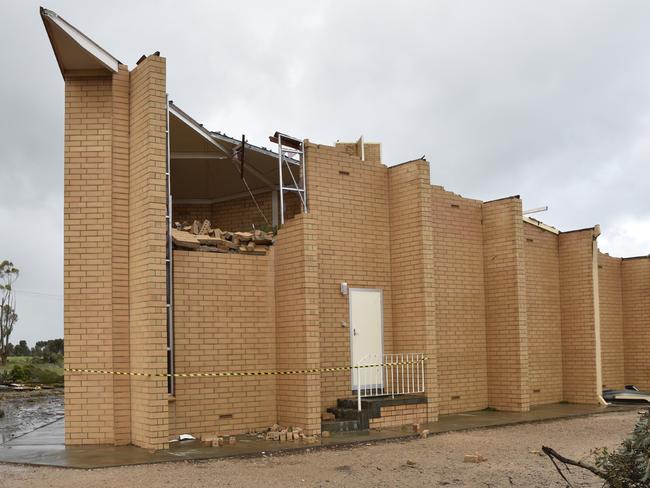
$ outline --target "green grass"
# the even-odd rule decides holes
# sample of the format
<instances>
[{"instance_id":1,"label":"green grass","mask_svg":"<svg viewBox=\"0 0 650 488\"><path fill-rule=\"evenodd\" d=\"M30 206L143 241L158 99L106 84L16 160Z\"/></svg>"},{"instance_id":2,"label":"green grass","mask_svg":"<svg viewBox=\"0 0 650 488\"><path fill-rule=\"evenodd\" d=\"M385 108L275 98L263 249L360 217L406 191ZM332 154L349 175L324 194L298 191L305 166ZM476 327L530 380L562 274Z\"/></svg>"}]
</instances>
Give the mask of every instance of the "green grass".
<instances>
[{"instance_id":1,"label":"green grass","mask_svg":"<svg viewBox=\"0 0 650 488\"><path fill-rule=\"evenodd\" d=\"M9 370L15 365L22 365L30 363L32 358L29 356L9 356L7 359L7 364L3 366L0 364L0 371L4 371Z\"/></svg>"},{"instance_id":2,"label":"green grass","mask_svg":"<svg viewBox=\"0 0 650 488\"><path fill-rule=\"evenodd\" d=\"M48 363L40 362L37 358L33 358L28 356L11 356L7 358L7 364L3 366L0 365L0 374L5 375L9 374L16 367L21 369L28 368L31 373L31 377L28 382L49 384L62 382L63 372L63 360L56 363Z\"/></svg>"}]
</instances>

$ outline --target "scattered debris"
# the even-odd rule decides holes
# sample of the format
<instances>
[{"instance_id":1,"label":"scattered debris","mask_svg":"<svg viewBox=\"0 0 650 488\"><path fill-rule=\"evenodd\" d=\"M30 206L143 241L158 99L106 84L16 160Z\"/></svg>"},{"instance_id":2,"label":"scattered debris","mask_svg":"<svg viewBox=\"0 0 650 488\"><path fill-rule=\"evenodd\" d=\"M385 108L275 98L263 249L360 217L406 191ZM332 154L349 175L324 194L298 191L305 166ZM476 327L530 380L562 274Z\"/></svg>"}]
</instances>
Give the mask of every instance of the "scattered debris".
<instances>
[{"instance_id":1,"label":"scattered debris","mask_svg":"<svg viewBox=\"0 0 650 488\"><path fill-rule=\"evenodd\" d=\"M413 432L417 433L421 432L421 424L417 423L413 423L412 426Z\"/></svg>"},{"instance_id":2,"label":"scattered debris","mask_svg":"<svg viewBox=\"0 0 650 488\"><path fill-rule=\"evenodd\" d=\"M425 429L420 432L420 438L425 439L429 436L430 432L428 429Z\"/></svg>"},{"instance_id":3,"label":"scattered debris","mask_svg":"<svg viewBox=\"0 0 650 488\"><path fill-rule=\"evenodd\" d=\"M414 467L418 464L416 462L411 460L407 460L405 464L409 467Z\"/></svg>"},{"instance_id":4,"label":"scattered debris","mask_svg":"<svg viewBox=\"0 0 650 488\"><path fill-rule=\"evenodd\" d=\"M172 231L172 240L175 247L180 249L222 253L235 252L258 255L264 255L273 243L273 234L256 229L252 232L231 232L211 228L211 222L206 219L202 223L196 220L191 224L176 222Z\"/></svg>"},{"instance_id":5,"label":"scattered debris","mask_svg":"<svg viewBox=\"0 0 650 488\"><path fill-rule=\"evenodd\" d=\"M488 460L479 453L477 452L474 454L465 454L464 457L463 462L468 463L480 463L485 461Z\"/></svg>"},{"instance_id":6,"label":"scattered debris","mask_svg":"<svg viewBox=\"0 0 650 488\"><path fill-rule=\"evenodd\" d=\"M178 441L192 440L196 440L196 438L190 434L180 434L178 437Z\"/></svg>"},{"instance_id":7,"label":"scattered debris","mask_svg":"<svg viewBox=\"0 0 650 488\"><path fill-rule=\"evenodd\" d=\"M290 427L286 428L274 423L274 425L261 432L257 433L258 438L267 440L284 442L289 441L293 441L304 440L306 437L301 427Z\"/></svg>"},{"instance_id":8,"label":"scattered debris","mask_svg":"<svg viewBox=\"0 0 650 488\"><path fill-rule=\"evenodd\" d=\"M326 438L330 437L330 435L331 435L329 431L322 431L321 433L321 437Z\"/></svg>"},{"instance_id":9,"label":"scattered debris","mask_svg":"<svg viewBox=\"0 0 650 488\"><path fill-rule=\"evenodd\" d=\"M28 385L20 383L10 383L8 384L3 384L2 387L4 389L8 389L16 391L33 391L40 390L46 385Z\"/></svg>"},{"instance_id":10,"label":"scattered debris","mask_svg":"<svg viewBox=\"0 0 650 488\"><path fill-rule=\"evenodd\" d=\"M321 413L321 420L324 421L334 421L335 419L335 414L330 412L325 412Z\"/></svg>"}]
</instances>

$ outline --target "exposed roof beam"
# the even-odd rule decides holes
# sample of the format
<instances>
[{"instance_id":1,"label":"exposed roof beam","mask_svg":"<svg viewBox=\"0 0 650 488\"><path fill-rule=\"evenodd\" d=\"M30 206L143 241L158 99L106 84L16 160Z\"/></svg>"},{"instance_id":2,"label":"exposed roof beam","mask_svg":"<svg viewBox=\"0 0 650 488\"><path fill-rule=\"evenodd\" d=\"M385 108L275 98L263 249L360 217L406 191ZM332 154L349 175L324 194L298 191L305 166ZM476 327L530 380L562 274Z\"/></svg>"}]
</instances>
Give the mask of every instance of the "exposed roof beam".
<instances>
[{"instance_id":1,"label":"exposed roof beam","mask_svg":"<svg viewBox=\"0 0 650 488\"><path fill-rule=\"evenodd\" d=\"M172 152L170 157L174 160L193 160L197 159L201 160L210 159L219 159L217 160L230 159L226 156L214 153L206 152Z\"/></svg>"},{"instance_id":2,"label":"exposed roof beam","mask_svg":"<svg viewBox=\"0 0 650 488\"><path fill-rule=\"evenodd\" d=\"M250 195L247 191L222 197L210 199L173 199L173 204L211 204L224 202L238 199L246 197ZM263 189L254 190L251 192L255 195L264 193L268 193L272 190L265 188Z\"/></svg>"},{"instance_id":3,"label":"exposed roof beam","mask_svg":"<svg viewBox=\"0 0 650 488\"><path fill-rule=\"evenodd\" d=\"M561 232L559 230L551 226L532 218L524 216L523 219L524 222L532 225L544 230L552 233L557 235Z\"/></svg>"}]
</instances>

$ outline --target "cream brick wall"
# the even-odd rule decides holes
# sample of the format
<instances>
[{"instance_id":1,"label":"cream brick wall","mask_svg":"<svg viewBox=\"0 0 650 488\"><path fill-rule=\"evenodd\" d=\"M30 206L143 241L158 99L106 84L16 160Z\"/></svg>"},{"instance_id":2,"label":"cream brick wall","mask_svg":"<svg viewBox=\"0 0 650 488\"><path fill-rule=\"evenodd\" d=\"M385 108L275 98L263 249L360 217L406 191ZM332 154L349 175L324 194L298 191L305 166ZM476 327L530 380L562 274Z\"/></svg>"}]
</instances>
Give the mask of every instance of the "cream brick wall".
<instances>
[{"instance_id":1,"label":"cream brick wall","mask_svg":"<svg viewBox=\"0 0 650 488\"><path fill-rule=\"evenodd\" d=\"M528 334L530 389L531 405L545 404L563 401L562 366L562 337L560 298L559 257L558 236L525 222L524 227L525 247L526 310Z\"/></svg>"},{"instance_id":2,"label":"cream brick wall","mask_svg":"<svg viewBox=\"0 0 650 488\"><path fill-rule=\"evenodd\" d=\"M319 268L318 263L319 243L317 239L317 222L312 215L301 214L286 222L278 234L274 245L275 267L276 330L275 345L277 352L277 366L279 370L311 369L319 367L323 325L320 316L319 304L321 291L318 279ZM327 375L311 374L279 376L277 380L277 403L278 421L281 425L302 427L309 434L320 433L320 415L322 384Z\"/></svg>"},{"instance_id":3,"label":"cream brick wall","mask_svg":"<svg viewBox=\"0 0 650 488\"><path fill-rule=\"evenodd\" d=\"M433 258L434 272L435 315L438 349L438 378L440 414L446 414L487 408L487 369L485 329L485 304L481 202L461 197L434 185L431 189Z\"/></svg>"},{"instance_id":4,"label":"cream brick wall","mask_svg":"<svg viewBox=\"0 0 650 488\"><path fill-rule=\"evenodd\" d=\"M650 258L646 257L622 259L622 294L624 333L625 359L625 383L634 384L645 390L650 390L650 367L648 367L648 353L650 346Z\"/></svg>"},{"instance_id":5,"label":"cream brick wall","mask_svg":"<svg viewBox=\"0 0 650 488\"><path fill-rule=\"evenodd\" d=\"M65 368L109 369L113 367L113 313L112 232L114 196L112 191L113 163L112 155L113 139L112 111L113 107L113 91L111 77L101 78L67 78L65 86L64 223L64 334L66 346ZM114 383L110 376L65 373L65 442L69 445L114 443L115 439Z\"/></svg>"},{"instance_id":6,"label":"cream brick wall","mask_svg":"<svg viewBox=\"0 0 650 488\"><path fill-rule=\"evenodd\" d=\"M176 373L231 371L272 371L276 369L276 336L273 251L264 256L183 251L174 251L175 331ZM252 376L247 377L197 378L178 378L176 382L176 400L170 407L170 431L172 435L190 433L195 435L234 434L268 427L277 421L276 400L276 376Z\"/></svg>"},{"instance_id":7,"label":"cream brick wall","mask_svg":"<svg viewBox=\"0 0 650 488\"><path fill-rule=\"evenodd\" d=\"M340 295L340 282L346 282L352 287L383 289L384 313L384 342L385 352L392 352L392 300L390 258L386 232L389 227L387 167L376 161L363 161L341 149L306 142L307 178L310 216L314 219L318 245L318 268L320 341L320 363L322 367L332 367L350 364L350 327L342 327L342 321L349 322L348 297ZM351 396L351 375L349 371L338 372L321 376L321 406L323 410L335 404L337 399Z\"/></svg>"},{"instance_id":8,"label":"cream brick wall","mask_svg":"<svg viewBox=\"0 0 650 488\"><path fill-rule=\"evenodd\" d=\"M485 202L482 207L483 225L483 239L485 278L487 368L489 405L500 410L517 411L528 411L530 403L528 344L526 313L526 294L524 268L524 243L521 201L517 196L490 202Z\"/></svg>"},{"instance_id":9,"label":"cream brick wall","mask_svg":"<svg viewBox=\"0 0 650 488\"><path fill-rule=\"evenodd\" d=\"M166 180L165 176L166 160L166 136L165 59L157 56L150 56L131 72L130 113L129 225L130 231L129 251L130 339L130 367L132 371L155 373L167 373L166 269L165 265L166 245ZM131 381L131 439L134 444L148 448L163 448L168 446L168 399L166 378L135 377Z\"/></svg>"},{"instance_id":10,"label":"cream brick wall","mask_svg":"<svg viewBox=\"0 0 650 488\"><path fill-rule=\"evenodd\" d=\"M598 298L594 296L594 280L597 280L597 256L594 251L594 233L593 229L561 233L559 239L560 282L562 325L563 371L564 400L575 403L597 404L601 385L599 368L600 354L598 335L597 310L595 304Z\"/></svg>"},{"instance_id":11,"label":"cream brick wall","mask_svg":"<svg viewBox=\"0 0 650 488\"><path fill-rule=\"evenodd\" d=\"M401 405L381 407L381 417L370 419L370 429L376 429L414 424L421 424L431 421L427 411L427 405L423 404L407 405Z\"/></svg>"},{"instance_id":12,"label":"cream brick wall","mask_svg":"<svg viewBox=\"0 0 650 488\"><path fill-rule=\"evenodd\" d=\"M438 417L437 344L435 314L435 293L433 226L429 166L425 160L417 160L388 168L389 190L390 244L392 297L393 305L393 347L395 352L420 352L425 354L428 359L425 365L425 388L429 401L424 410L424 418L433 421Z\"/></svg>"},{"instance_id":13,"label":"cream brick wall","mask_svg":"<svg viewBox=\"0 0 650 488\"><path fill-rule=\"evenodd\" d=\"M129 102L130 78L127 66L120 65L118 74L113 76L112 85L112 153L113 161L111 179L112 177L112 232L111 246L112 256L112 354L113 360L112 371L128 371L130 367L129 322L129 120L130 106ZM114 443L120 445L129 444L131 440L130 403L130 378L116 375L112 379L113 383Z\"/></svg>"},{"instance_id":14,"label":"cream brick wall","mask_svg":"<svg viewBox=\"0 0 650 488\"><path fill-rule=\"evenodd\" d=\"M623 320L623 310L621 280L621 259L598 253L598 268L600 315L602 371L602 388L607 389L622 389L625 383L624 368L624 343Z\"/></svg>"},{"instance_id":15,"label":"cream brick wall","mask_svg":"<svg viewBox=\"0 0 650 488\"><path fill-rule=\"evenodd\" d=\"M380 145L366 144L362 162L359 144L316 145L306 141L310 215L299 214L297 199L290 200L288 219L267 256L176 252L176 371L299 369L350 365L349 299L339 293L339 284L384 290L384 352L424 352L427 356L427 405L386 409L376 426L435 419L440 414L492 408L525 411L530 405L561 401L596 403L600 385L619 387L623 381L650 389L650 374L645 366L650 337L648 301L650 258L619 259L597 254L593 229L555 235L522 222L518 197L483 203L458 196L429 184L429 163L419 160L388 168L380 163ZM66 367L166 373L165 180L165 59L151 55L130 73L123 65L114 77L66 79L64 257ZM243 378L178 379L176 400L168 398L165 378L66 374L66 443L71 444L133 444L149 448L167 448L169 435L189 431L196 434L233 434L277 423L302 426L308 433L320 432L320 412L351 393L351 376L348 372ZM175 206L175 220L210 219L214 227L244 231L264 223L250 197L217 204ZM256 197L270 220L271 194Z\"/></svg>"}]
</instances>

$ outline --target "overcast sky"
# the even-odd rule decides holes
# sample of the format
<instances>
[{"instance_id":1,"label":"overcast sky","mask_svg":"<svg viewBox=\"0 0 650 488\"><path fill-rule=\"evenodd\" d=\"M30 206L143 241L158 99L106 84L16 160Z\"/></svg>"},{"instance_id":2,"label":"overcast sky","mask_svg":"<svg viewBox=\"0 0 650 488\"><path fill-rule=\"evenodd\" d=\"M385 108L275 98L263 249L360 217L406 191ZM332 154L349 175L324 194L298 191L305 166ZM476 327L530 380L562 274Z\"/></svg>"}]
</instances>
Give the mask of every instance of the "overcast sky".
<instances>
[{"instance_id":1,"label":"overcast sky","mask_svg":"<svg viewBox=\"0 0 650 488\"><path fill-rule=\"evenodd\" d=\"M269 146L267 136L276 130L321 143L355 140L363 133L365 140L381 142L384 162L390 165L425 155L431 164L432 182L462 195L487 200L520 193L527 208L549 205L549 211L535 216L565 231L601 223L600 249L617 256L650 254L650 1L510 1L334 2L118 1L86 2L54 0L45 4L132 68L141 54L158 51L167 58L169 94L176 103L209 128L237 136L245 132L251 142ZM23 271L17 284L19 320L12 341L62 337L63 215L63 82L35 3L24 0L4 0L0 38L0 107L0 259L10 259Z\"/></svg>"}]
</instances>

